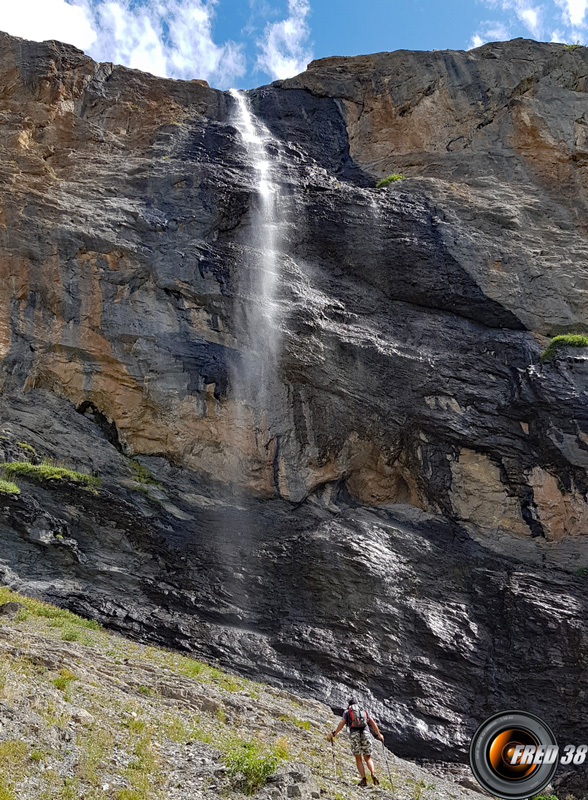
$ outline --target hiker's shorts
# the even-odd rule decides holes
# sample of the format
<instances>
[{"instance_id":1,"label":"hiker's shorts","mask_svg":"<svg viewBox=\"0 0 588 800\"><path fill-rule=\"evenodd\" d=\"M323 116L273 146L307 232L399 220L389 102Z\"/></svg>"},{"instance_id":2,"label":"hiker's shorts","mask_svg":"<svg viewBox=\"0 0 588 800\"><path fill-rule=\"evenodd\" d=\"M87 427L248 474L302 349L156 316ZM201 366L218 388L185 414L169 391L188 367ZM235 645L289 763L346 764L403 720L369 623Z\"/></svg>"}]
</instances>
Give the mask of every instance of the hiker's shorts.
<instances>
[{"instance_id":1,"label":"hiker's shorts","mask_svg":"<svg viewBox=\"0 0 588 800\"><path fill-rule=\"evenodd\" d=\"M353 755L372 755L372 747L371 736L368 734L367 729L350 731L350 744Z\"/></svg>"}]
</instances>

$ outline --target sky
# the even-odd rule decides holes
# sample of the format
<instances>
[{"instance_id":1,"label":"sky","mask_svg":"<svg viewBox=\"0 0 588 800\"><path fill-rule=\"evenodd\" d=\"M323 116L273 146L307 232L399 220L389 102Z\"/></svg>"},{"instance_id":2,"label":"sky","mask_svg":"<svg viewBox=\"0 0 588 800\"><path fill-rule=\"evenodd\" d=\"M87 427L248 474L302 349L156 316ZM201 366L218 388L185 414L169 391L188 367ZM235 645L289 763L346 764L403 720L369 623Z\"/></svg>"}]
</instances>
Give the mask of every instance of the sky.
<instances>
[{"instance_id":1,"label":"sky","mask_svg":"<svg viewBox=\"0 0 588 800\"><path fill-rule=\"evenodd\" d=\"M395 50L469 49L490 41L524 37L545 41L584 43L588 40L588 0L185 0L183 0L0 0L0 30L36 41L56 39L73 44L97 60L117 63L165 77L184 79L203 78L216 88L250 88L300 73L312 59L335 55L352 55Z\"/></svg>"}]
</instances>

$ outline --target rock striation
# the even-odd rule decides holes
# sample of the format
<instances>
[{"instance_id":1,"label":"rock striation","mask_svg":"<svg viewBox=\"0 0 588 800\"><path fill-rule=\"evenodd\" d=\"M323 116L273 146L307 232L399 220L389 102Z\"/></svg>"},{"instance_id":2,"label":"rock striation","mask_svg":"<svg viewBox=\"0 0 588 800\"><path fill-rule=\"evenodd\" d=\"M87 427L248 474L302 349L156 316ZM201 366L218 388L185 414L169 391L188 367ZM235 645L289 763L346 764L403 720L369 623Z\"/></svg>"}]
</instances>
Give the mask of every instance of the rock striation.
<instances>
[{"instance_id":1,"label":"rock striation","mask_svg":"<svg viewBox=\"0 0 588 800\"><path fill-rule=\"evenodd\" d=\"M378 711L392 747L402 755L451 760L462 758L476 724L493 711L520 705L544 716L561 737L580 741L588 732L581 710L588 663L586 614L588 450L588 360L581 350L541 364L540 355L553 334L588 331L586 48L517 40L467 52L391 53L314 61L303 75L249 92L251 108L273 137L266 148L279 178L281 213L274 316L280 355L267 392L255 392L263 372L250 374L249 393L234 391L240 363L263 364L263 346L240 322L260 315L258 239L259 201L256 171L236 123L235 99L198 81L170 81L90 59L74 48L54 42L36 44L0 35L0 263L1 447L4 461L52 459L103 478L102 488L90 491L71 482L27 479L1 503L1 573L9 584L61 604L139 638L180 647L340 707L350 687L361 690ZM390 188L375 189L376 180L395 171L407 177Z\"/></svg>"}]
</instances>

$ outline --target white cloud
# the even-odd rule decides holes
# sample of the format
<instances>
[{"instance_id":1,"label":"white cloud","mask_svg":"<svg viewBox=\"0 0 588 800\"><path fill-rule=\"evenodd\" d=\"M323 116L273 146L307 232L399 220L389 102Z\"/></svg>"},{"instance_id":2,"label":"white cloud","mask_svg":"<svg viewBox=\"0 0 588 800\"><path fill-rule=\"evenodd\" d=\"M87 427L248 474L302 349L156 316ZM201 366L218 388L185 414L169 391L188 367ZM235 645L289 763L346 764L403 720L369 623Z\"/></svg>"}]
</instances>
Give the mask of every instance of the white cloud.
<instances>
[{"instance_id":1,"label":"white cloud","mask_svg":"<svg viewBox=\"0 0 588 800\"><path fill-rule=\"evenodd\" d=\"M538 35L540 29L539 20L539 14L537 8L524 8L519 12L519 15L524 24L529 28L534 35Z\"/></svg>"},{"instance_id":2,"label":"white cloud","mask_svg":"<svg viewBox=\"0 0 588 800\"><path fill-rule=\"evenodd\" d=\"M553 42L575 42L585 39L587 24L588 0L541 0L540 4L531 0L481 0L484 4L496 10L502 11L514 21L521 23L531 34L536 39L548 39ZM471 45L480 38L486 40L484 34L479 29L472 38Z\"/></svg>"},{"instance_id":3,"label":"white cloud","mask_svg":"<svg viewBox=\"0 0 588 800\"><path fill-rule=\"evenodd\" d=\"M491 8L513 13L520 23L524 25L534 38L540 38L542 34L544 6L540 6L533 3L532 0L482 0L483 3ZM486 41L511 38L504 24L500 22L493 23L481 23L484 25L493 24L501 35L496 36L494 31L490 30L486 33L481 33L479 29L476 34L481 37ZM555 2L568 2L568 0L555 0Z\"/></svg>"},{"instance_id":4,"label":"white cloud","mask_svg":"<svg viewBox=\"0 0 588 800\"><path fill-rule=\"evenodd\" d=\"M62 0L32 0L17 2L10 0L0 0L0 30L16 36L37 41L55 39L74 44L83 49L89 48L96 39L96 34L91 20L84 5L72 5Z\"/></svg>"},{"instance_id":5,"label":"white cloud","mask_svg":"<svg viewBox=\"0 0 588 800\"><path fill-rule=\"evenodd\" d=\"M10 0L0 0L0 29L12 34L39 41L53 38L79 46L97 60L119 63L161 76L186 79L201 78L226 88L245 73L245 60L241 45L230 42L215 44L212 29L216 0L153 0L139 5L128 0L101 0L92 4L87 0L21 0L20 6L9 7Z\"/></svg>"},{"instance_id":6,"label":"white cloud","mask_svg":"<svg viewBox=\"0 0 588 800\"><path fill-rule=\"evenodd\" d=\"M481 46L486 43L492 41L505 41L511 38L510 33L504 24L498 21L487 21L481 24L481 29L472 36L468 49L470 49Z\"/></svg>"},{"instance_id":7,"label":"white cloud","mask_svg":"<svg viewBox=\"0 0 588 800\"><path fill-rule=\"evenodd\" d=\"M245 72L245 62L241 47L230 42L218 46L213 39L212 26L215 2L200 0L169 0L165 3L157 0L146 5L131 7L128 0L106 0L95 7L94 14L100 36L91 53L101 60L111 60L159 75L177 78L201 78L228 86Z\"/></svg>"},{"instance_id":8,"label":"white cloud","mask_svg":"<svg viewBox=\"0 0 588 800\"><path fill-rule=\"evenodd\" d=\"M573 29L567 33L563 32L559 29L555 29L551 32L550 39L551 43L585 44L585 34L578 30Z\"/></svg>"},{"instance_id":9,"label":"white cloud","mask_svg":"<svg viewBox=\"0 0 588 800\"><path fill-rule=\"evenodd\" d=\"M574 26L582 26L585 21L585 17L588 6L588 0L556 0L557 4L563 11L564 22L569 25Z\"/></svg>"},{"instance_id":10,"label":"white cloud","mask_svg":"<svg viewBox=\"0 0 588 800\"><path fill-rule=\"evenodd\" d=\"M504 10L513 10L518 18L532 34L536 38L540 37L542 29L541 20L541 8L535 5L529 0L502 0L501 5Z\"/></svg>"},{"instance_id":11,"label":"white cloud","mask_svg":"<svg viewBox=\"0 0 588 800\"><path fill-rule=\"evenodd\" d=\"M307 21L310 11L310 5L308 0L288 0L288 17L284 20L266 25L263 39L257 43L260 51L257 63L260 68L274 79L282 79L290 77L304 70L307 64L313 57L308 42L310 31Z\"/></svg>"}]
</instances>

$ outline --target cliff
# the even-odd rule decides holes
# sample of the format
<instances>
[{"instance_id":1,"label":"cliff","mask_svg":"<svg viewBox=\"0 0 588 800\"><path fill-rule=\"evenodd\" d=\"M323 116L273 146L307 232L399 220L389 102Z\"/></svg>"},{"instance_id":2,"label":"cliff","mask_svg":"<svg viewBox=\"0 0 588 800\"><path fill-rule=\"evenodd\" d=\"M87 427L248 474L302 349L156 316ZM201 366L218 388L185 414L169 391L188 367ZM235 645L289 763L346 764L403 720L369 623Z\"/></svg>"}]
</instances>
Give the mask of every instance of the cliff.
<instances>
[{"instance_id":1,"label":"cliff","mask_svg":"<svg viewBox=\"0 0 588 800\"><path fill-rule=\"evenodd\" d=\"M92 491L69 478L19 473L20 494L5 494L0 531L3 581L141 638L183 648L340 707L350 687L358 688L382 717L390 745L403 755L450 759L461 757L477 722L497 709L523 705L546 718L562 737L580 741L588 732L581 708L588 662L586 613L588 448L587 362L582 349L541 364L540 355L553 334L587 331L586 133L588 49L518 40L464 52L396 53L313 62L303 75L249 92L279 190L279 241L273 245L276 279L270 302L261 288L264 273L258 169L236 121L236 99L198 82L169 81L91 60L71 47L52 42L35 44L1 35L0 40L0 126L1 412L4 462L52 460L102 479ZM394 171L407 177L388 189L374 189L376 180Z\"/></svg>"}]
</instances>

